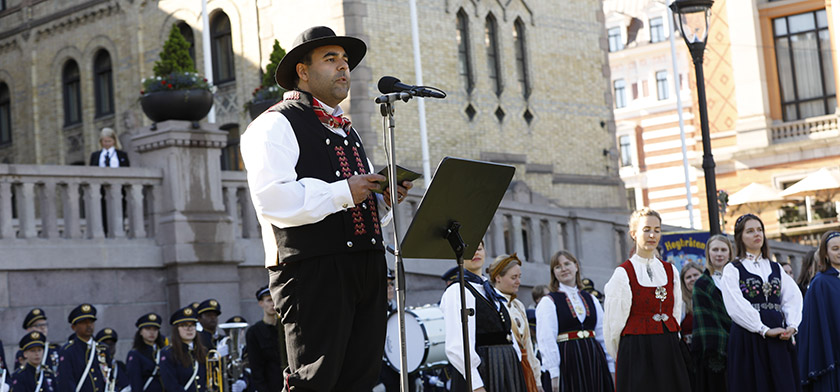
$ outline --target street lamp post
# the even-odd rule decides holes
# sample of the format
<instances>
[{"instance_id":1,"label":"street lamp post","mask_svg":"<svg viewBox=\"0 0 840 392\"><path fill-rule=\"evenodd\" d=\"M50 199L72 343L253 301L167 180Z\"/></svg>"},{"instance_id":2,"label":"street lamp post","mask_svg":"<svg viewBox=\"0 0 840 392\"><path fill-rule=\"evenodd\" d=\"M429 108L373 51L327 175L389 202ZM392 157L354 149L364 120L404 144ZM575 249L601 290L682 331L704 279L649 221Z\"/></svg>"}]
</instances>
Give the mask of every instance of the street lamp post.
<instances>
[{"instance_id":1,"label":"street lamp post","mask_svg":"<svg viewBox=\"0 0 840 392\"><path fill-rule=\"evenodd\" d=\"M714 235L721 233L718 210L717 193L715 177L715 165L711 150L703 68L703 58L708 32L710 10L713 4L713 0L674 0L670 6L679 25L681 33L690 51L695 68L700 119L701 125L701 134L704 152L702 165L704 172L710 233Z\"/></svg>"}]
</instances>

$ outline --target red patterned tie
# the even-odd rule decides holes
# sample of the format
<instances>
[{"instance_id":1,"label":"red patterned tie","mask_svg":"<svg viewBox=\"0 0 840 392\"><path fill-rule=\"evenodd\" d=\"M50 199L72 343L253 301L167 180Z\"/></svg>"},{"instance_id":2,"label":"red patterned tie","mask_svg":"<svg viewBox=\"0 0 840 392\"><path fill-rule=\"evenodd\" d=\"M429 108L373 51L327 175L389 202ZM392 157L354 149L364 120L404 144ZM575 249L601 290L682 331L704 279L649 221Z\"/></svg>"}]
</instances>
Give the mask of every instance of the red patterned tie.
<instances>
[{"instance_id":1,"label":"red patterned tie","mask_svg":"<svg viewBox=\"0 0 840 392\"><path fill-rule=\"evenodd\" d=\"M341 116L335 116L327 112L327 111L318 101L313 99L312 107L316 115L321 122L325 125L332 128L343 128L348 134L351 125L351 121L347 117Z\"/></svg>"}]
</instances>

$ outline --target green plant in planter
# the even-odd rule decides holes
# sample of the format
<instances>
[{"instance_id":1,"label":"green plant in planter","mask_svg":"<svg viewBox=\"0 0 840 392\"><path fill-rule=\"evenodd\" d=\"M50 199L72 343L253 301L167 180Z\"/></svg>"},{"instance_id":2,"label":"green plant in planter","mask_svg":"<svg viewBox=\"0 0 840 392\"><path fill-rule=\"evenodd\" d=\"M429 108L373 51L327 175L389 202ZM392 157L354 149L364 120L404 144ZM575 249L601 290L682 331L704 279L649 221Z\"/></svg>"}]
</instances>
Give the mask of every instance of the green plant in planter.
<instances>
[{"instance_id":1,"label":"green plant in planter","mask_svg":"<svg viewBox=\"0 0 840 392\"><path fill-rule=\"evenodd\" d=\"M189 54L189 44L177 28L173 26L160 54L160 59L154 63L154 77L142 79L143 90L140 95L161 91L201 89L213 92L214 88L206 79L197 73L194 63Z\"/></svg>"},{"instance_id":2,"label":"green plant in planter","mask_svg":"<svg viewBox=\"0 0 840 392\"><path fill-rule=\"evenodd\" d=\"M254 102L269 101L277 102L281 100L286 90L278 86L274 78L275 71L281 60L285 56L286 52L280 45L278 40L274 39L273 48L269 58L270 61L262 78L261 85L252 91L252 99L244 104L247 111Z\"/></svg>"}]
</instances>

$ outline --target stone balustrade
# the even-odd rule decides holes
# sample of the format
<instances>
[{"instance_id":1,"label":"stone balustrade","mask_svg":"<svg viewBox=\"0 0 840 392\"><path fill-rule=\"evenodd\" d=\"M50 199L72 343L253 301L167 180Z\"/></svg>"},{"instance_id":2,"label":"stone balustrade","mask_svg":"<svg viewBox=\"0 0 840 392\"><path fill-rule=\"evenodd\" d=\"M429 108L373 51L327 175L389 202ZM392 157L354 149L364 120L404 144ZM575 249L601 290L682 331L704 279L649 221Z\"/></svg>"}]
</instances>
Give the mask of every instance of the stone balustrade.
<instances>
[{"instance_id":1,"label":"stone balustrade","mask_svg":"<svg viewBox=\"0 0 840 392\"><path fill-rule=\"evenodd\" d=\"M770 126L771 137L772 143L781 143L799 140L819 138L838 135L838 116L833 114L824 116L808 118L803 120L787 122L776 124Z\"/></svg>"}]
</instances>

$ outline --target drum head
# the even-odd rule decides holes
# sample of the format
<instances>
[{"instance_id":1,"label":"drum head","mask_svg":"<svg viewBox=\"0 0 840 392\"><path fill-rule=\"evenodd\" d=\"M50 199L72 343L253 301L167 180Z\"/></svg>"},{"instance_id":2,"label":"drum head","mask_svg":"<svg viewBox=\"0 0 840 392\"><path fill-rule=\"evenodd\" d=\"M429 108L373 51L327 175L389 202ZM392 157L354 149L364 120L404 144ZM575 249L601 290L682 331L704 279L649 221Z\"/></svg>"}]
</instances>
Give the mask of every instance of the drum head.
<instances>
[{"instance_id":1,"label":"drum head","mask_svg":"<svg viewBox=\"0 0 840 392\"><path fill-rule=\"evenodd\" d=\"M405 311L405 318L406 347L407 359L407 371L410 373L416 371L423 362L426 354L426 338L422 327L415 314L410 311ZM398 317L398 313L394 313L388 318L387 325L387 333L384 352L386 360L391 368L397 372L400 372L400 350Z\"/></svg>"}]
</instances>

